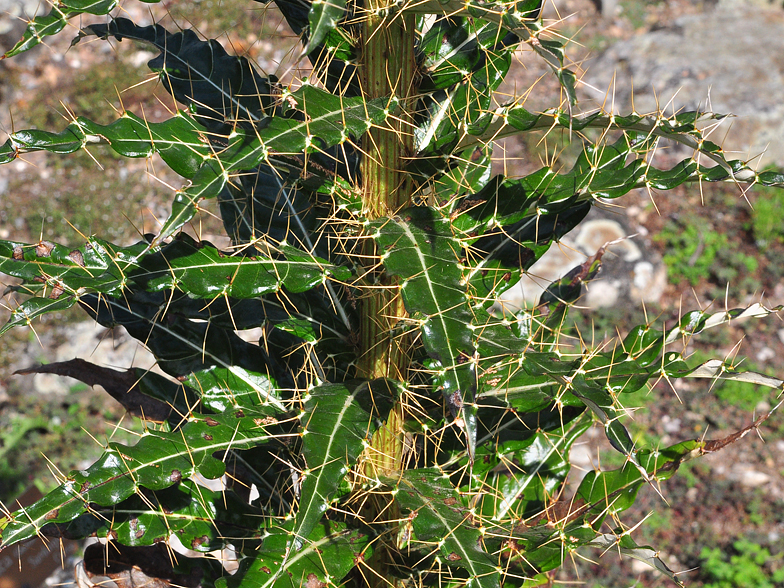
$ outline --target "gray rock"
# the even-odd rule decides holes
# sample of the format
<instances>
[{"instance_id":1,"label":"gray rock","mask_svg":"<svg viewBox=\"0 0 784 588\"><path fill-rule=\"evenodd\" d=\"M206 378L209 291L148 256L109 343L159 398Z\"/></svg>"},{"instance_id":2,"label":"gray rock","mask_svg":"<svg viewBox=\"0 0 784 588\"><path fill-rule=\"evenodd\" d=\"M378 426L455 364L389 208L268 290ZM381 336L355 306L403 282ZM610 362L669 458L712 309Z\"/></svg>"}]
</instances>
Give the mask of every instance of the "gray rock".
<instances>
[{"instance_id":1,"label":"gray rock","mask_svg":"<svg viewBox=\"0 0 784 588\"><path fill-rule=\"evenodd\" d=\"M69 341L55 349L48 361L66 361L76 358L82 358L100 366L121 370L136 367L153 370L156 362L154 356L121 328L109 330L91 321L85 321L70 325L63 330ZM78 380L68 377L49 374L36 374L33 378L33 387L40 395L65 396L73 386L79 384ZM40 362L33 358L25 367Z\"/></svg>"},{"instance_id":2,"label":"gray rock","mask_svg":"<svg viewBox=\"0 0 784 588\"><path fill-rule=\"evenodd\" d=\"M737 465L730 473L729 478L739 482L743 485L749 487L756 487L768 484L771 480L771 475L755 470L750 465Z\"/></svg>"},{"instance_id":3,"label":"gray rock","mask_svg":"<svg viewBox=\"0 0 784 588\"><path fill-rule=\"evenodd\" d=\"M25 21L49 9L48 3L35 0L0 0L0 36L4 36L12 33L17 34L25 29ZM9 40L4 39L4 44Z\"/></svg>"},{"instance_id":4,"label":"gray rock","mask_svg":"<svg viewBox=\"0 0 784 588\"><path fill-rule=\"evenodd\" d=\"M583 88L584 97L601 105L608 87L615 97L606 101L606 108L613 104L617 114L632 110L632 83L634 108L639 113L647 113L662 109L666 111L703 109L738 116L722 123L710 136L711 140L724 145L725 150L737 152L732 158L748 159L767 150L764 162L783 164L784 160L784 90L784 14L783 10L731 5L701 14L684 16L676 20L674 27L654 31L617 43L595 59L587 62ZM583 100L583 109L589 106Z\"/></svg>"},{"instance_id":5,"label":"gray rock","mask_svg":"<svg viewBox=\"0 0 784 588\"><path fill-rule=\"evenodd\" d=\"M682 422L680 418L672 418L665 414L662 418L662 425L665 432L669 434L676 434L680 432L682 427Z\"/></svg>"},{"instance_id":6,"label":"gray rock","mask_svg":"<svg viewBox=\"0 0 784 588\"><path fill-rule=\"evenodd\" d=\"M605 211L595 208L573 233L567 234L559 244L554 244L542 258L532 267L518 284L502 295L503 305L510 310L536 304L541 294L549 284L563 276L571 269L583 263L603 246L611 242L602 260L602 268L598 276L586 286L584 297L578 304L592 308L605 308L620 305L639 307L641 302L658 302L666 286L666 270L658 255L647 247L643 239L636 235L626 216Z\"/></svg>"}]
</instances>

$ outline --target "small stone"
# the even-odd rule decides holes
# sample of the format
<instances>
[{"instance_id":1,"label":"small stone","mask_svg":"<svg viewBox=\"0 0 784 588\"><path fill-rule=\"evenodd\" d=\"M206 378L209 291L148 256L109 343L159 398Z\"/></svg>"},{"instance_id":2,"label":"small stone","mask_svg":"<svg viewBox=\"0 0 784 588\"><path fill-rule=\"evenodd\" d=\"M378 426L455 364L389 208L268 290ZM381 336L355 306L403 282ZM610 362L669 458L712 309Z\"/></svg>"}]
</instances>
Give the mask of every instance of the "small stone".
<instances>
[{"instance_id":1,"label":"small stone","mask_svg":"<svg viewBox=\"0 0 784 588\"><path fill-rule=\"evenodd\" d=\"M681 428L681 419L677 418L673 419L666 415L662 419L663 428L665 432L671 434L675 434L679 432Z\"/></svg>"},{"instance_id":2,"label":"small stone","mask_svg":"<svg viewBox=\"0 0 784 588\"><path fill-rule=\"evenodd\" d=\"M661 299L667 284L666 273L666 268L659 263L658 267L648 261L641 261L635 264L633 272L632 284L630 290L630 296L633 302L639 301L655 303Z\"/></svg>"},{"instance_id":3,"label":"small stone","mask_svg":"<svg viewBox=\"0 0 784 588\"><path fill-rule=\"evenodd\" d=\"M755 407L755 414L763 414L767 413L771 410L771 406L769 402L765 400L760 400Z\"/></svg>"},{"instance_id":4,"label":"small stone","mask_svg":"<svg viewBox=\"0 0 784 588\"><path fill-rule=\"evenodd\" d=\"M741 466L734 469L731 473L730 477L738 481L744 486L753 488L767 484L771 479L770 475L753 469L747 466Z\"/></svg>"},{"instance_id":5,"label":"small stone","mask_svg":"<svg viewBox=\"0 0 784 588\"><path fill-rule=\"evenodd\" d=\"M611 242L621 240L620 242L614 243L608 247L608 251L617 255L627 262L633 262L639 260L642 256L640 249L628 236L621 224L611 219L595 219L582 223L579 233L575 240L577 245L588 255L593 255L602 247Z\"/></svg>"},{"instance_id":6,"label":"small stone","mask_svg":"<svg viewBox=\"0 0 784 588\"><path fill-rule=\"evenodd\" d=\"M632 572L635 576L653 571L653 568L643 561L636 559L632 559L631 564Z\"/></svg>"},{"instance_id":7,"label":"small stone","mask_svg":"<svg viewBox=\"0 0 784 588\"><path fill-rule=\"evenodd\" d=\"M571 464L578 468L589 470L593 468L593 460L590 446L587 444L580 444L578 445L574 445L571 450L569 459Z\"/></svg>"},{"instance_id":8,"label":"small stone","mask_svg":"<svg viewBox=\"0 0 784 588\"><path fill-rule=\"evenodd\" d=\"M63 377L51 374L36 374L33 378L33 387L39 394L46 395L62 396L68 394L71 385L73 385L78 382L71 378Z\"/></svg>"},{"instance_id":9,"label":"small stone","mask_svg":"<svg viewBox=\"0 0 784 588\"><path fill-rule=\"evenodd\" d=\"M776 357L776 352L771 348L766 346L757 353L756 358L758 362L766 362Z\"/></svg>"},{"instance_id":10,"label":"small stone","mask_svg":"<svg viewBox=\"0 0 784 588\"><path fill-rule=\"evenodd\" d=\"M137 68L144 66L147 62L151 60L157 55L153 52L140 50L135 52L130 56L129 60L130 64Z\"/></svg>"},{"instance_id":11,"label":"small stone","mask_svg":"<svg viewBox=\"0 0 784 588\"><path fill-rule=\"evenodd\" d=\"M619 298L619 289L615 283L604 280L598 280L590 283L586 288L586 294L585 301L587 305L592 308L607 308L615 306Z\"/></svg>"}]
</instances>

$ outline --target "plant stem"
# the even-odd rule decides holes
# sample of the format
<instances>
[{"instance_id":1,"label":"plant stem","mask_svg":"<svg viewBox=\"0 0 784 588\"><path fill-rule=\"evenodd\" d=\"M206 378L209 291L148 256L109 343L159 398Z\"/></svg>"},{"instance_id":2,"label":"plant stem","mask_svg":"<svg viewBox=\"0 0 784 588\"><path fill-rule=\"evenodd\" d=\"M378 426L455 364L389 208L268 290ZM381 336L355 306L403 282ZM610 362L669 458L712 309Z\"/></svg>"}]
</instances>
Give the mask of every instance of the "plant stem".
<instances>
[{"instance_id":1,"label":"plant stem","mask_svg":"<svg viewBox=\"0 0 784 588\"><path fill-rule=\"evenodd\" d=\"M364 137L362 145L364 154L362 166L363 190L363 206L367 217L371 219L393 214L409 203L411 196L411 182L403 171L406 158L412 154L414 142L411 113L416 71L414 54L415 24L413 17L397 18L386 20L380 16L388 0L375 0L367 6L368 15L363 24L363 52L362 83L365 96L371 98L398 96L400 106L388 125L371 129ZM407 360L400 338L392 335L393 326L406 314L399 294L396 280L377 273L375 248L371 241L367 239L364 253L370 261L362 295L362 322L360 326L360 342L362 353L359 364L359 375L368 378L386 377L406 382ZM379 467L383 470L400 468L386 459L388 465ZM394 455L400 454L402 450L393 450Z\"/></svg>"},{"instance_id":2,"label":"plant stem","mask_svg":"<svg viewBox=\"0 0 784 588\"><path fill-rule=\"evenodd\" d=\"M415 21L413 16L403 17L399 15L390 22L375 14L384 10L386 0L377 0L375 5L372 1L368 9L370 14L364 22L363 31L363 59L362 76L363 92L367 98L380 98L395 95L400 101L400 108L391 119L388 125L371 129L363 139L363 158L362 171L364 186L363 198L367 217L372 218L393 213L408 203L411 195L411 185L407 175L403 172L406 157L413 155L414 143L412 117L416 68L414 51Z\"/></svg>"},{"instance_id":3,"label":"plant stem","mask_svg":"<svg viewBox=\"0 0 784 588\"><path fill-rule=\"evenodd\" d=\"M412 113L416 68L414 51L415 23L414 17L383 18L389 0L371 0L365 5L367 14L363 24L362 86L366 98L397 96L401 104L388 125L371 129L363 139L362 147L364 154L362 166L364 213L371 219L393 214L407 205L411 197L411 181L403 171L406 157L413 155ZM384 377L407 382L408 360L402 337L393 335L394 325L406 315L396 279L377 274L375 246L368 238L363 252L369 261L368 271L360 301L361 307L359 376L370 378ZM367 457L364 474L373 480L382 475L394 475L402 468L403 440L403 405L399 402L391 412L387 421L374 435ZM387 587L395 584L389 573L391 555L382 542L376 545L376 555L368 562L372 569L365 576L371 586ZM364 513L369 522L393 521L399 518L399 512L388 496L375 495L367 502L368 512Z\"/></svg>"}]
</instances>

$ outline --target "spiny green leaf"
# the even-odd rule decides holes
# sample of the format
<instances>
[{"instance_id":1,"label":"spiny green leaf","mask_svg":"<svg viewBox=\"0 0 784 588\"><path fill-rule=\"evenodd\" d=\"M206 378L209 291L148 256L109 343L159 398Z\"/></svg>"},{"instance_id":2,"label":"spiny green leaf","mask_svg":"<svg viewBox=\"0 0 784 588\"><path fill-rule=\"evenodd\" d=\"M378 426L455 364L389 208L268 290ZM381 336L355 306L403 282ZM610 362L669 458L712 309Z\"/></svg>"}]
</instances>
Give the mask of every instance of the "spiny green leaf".
<instances>
[{"instance_id":1,"label":"spiny green leaf","mask_svg":"<svg viewBox=\"0 0 784 588\"><path fill-rule=\"evenodd\" d=\"M692 311L684 314L679 324L668 331L651 324L641 325L632 329L620 345L608 352L569 355L529 350L530 341L516 337L510 333L504 338L500 338L511 352L515 349L514 342L520 345L514 355L493 364L487 364L479 378L480 388L479 398L493 398L504 399L520 409L550 400L568 401L568 395L552 392L564 384L563 377L580 373L580 382L593 382L615 395L638 391L649 379L663 375L670 377L688 377L696 368L691 368L683 362L681 355L673 351L666 351L666 346L699 334L709 328L714 328L732 321L766 317L779 311L782 307L766 308L758 303L748 307L716 312ZM699 370L694 377L716 377L715 370L721 368L715 363L709 362L704 370L713 369L710 375ZM729 376L735 371L725 367ZM482 338L483 345L489 343Z\"/></svg>"},{"instance_id":2,"label":"spiny green leaf","mask_svg":"<svg viewBox=\"0 0 784 588\"><path fill-rule=\"evenodd\" d=\"M691 311L684 314L681 318L678 325L672 329L667 334L664 340L665 345L699 334L705 330L726 324L755 318L763 318L781 311L784 307L780 305L775 307L768 308L759 303L754 303L749 306L711 313L704 311Z\"/></svg>"},{"instance_id":3,"label":"spiny green leaf","mask_svg":"<svg viewBox=\"0 0 784 588\"><path fill-rule=\"evenodd\" d=\"M429 0L422 2L406 5L405 11L423 14L433 14L453 16L461 16L465 15L493 22L520 37L522 41L528 42L537 54L544 59L559 80L570 105L576 104L575 83L576 79L574 73L564 66L565 56L563 44L557 41L543 39L539 36L548 29L538 18L542 5L539 1L528 2L508 1L504 0L487 2L472 0L465 2L458 0Z\"/></svg>"},{"instance_id":4,"label":"spiny green leaf","mask_svg":"<svg viewBox=\"0 0 784 588\"><path fill-rule=\"evenodd\" d=\"M484 68L494 67L490 64L498 57L514 50L521 40L514 34L500 35L497 24L475 19L467 19L453 16L448 18L440 18L425 34L418 48L424 55L422 66L425 78L420 85L420 91L427 92L446 88L462 80L467 76ZM504 79L509 64L484 76L489 79Z\"/></svg>"},{"instance_id":5,"label":"spiny green leaf","mask_svg":"<svg viewBox=\"0 0 784 588\"><path fill-rule=\"evenodd\" d=\"M291 246L268 246L269 253L249 256L239 252L233 255L227 255L210 245L183 236L162 248L160 253L148 255L140 260L139 269L130 273L130 279L152 292L176 288L194 297L208 299L220 296L230 296L236 298L252 298L278 291L283 287L292 292L302 292L324 282L330 274L341 280L350 279L350 271L309 255Z\"/></svg>"},{"instance_id":6,"label":"spiny green leaf","mask_svg":"<svg viewBox=\"0 0 784 588\"><path fill-rule=\"evenodd\" d=\"M784 380L777 378L754 372L740 370L729 362L716 359L705 362L698 366L688 373L685 377L696 378L707 378L715 380L728 380L748 383L776 389L784 389Z\"/></svg>"},{"instance_id":7,"label":"spiny green leaf","mask_svg":"<svg viewBox=\"0 0 784 588\"><path fill-rule=\"evenodd\" d=\"M153 292L175 288L195 298L210 299L220 297L253 298L285 288L294 293L305 291L322 283L331 275L340 280L348 280L350 271L309 255L291 246L266 246L267 253L249 256L239 252L232 254L223 253L208 243L195 241L183 235L158 250L150 250L150 245L144 242L128 247L120 247L96 238L90 238L82 249L71 249L46 241L34 245L0 240L0 271L27 281L42 281L71 294L98 292L115 296L121 295L125 287L137 286Z\"/></svg>"},{"instance_id":8,"label":"spiny green leaf","mask_svg":"<svg viewBox=\"0 0 784 588\"><path fill-rule=\"evenodd\" d=\"M209 479L219 478L225 472L225 466L220 458L231 449L246 449L270 441L271 437L264 428L264 419L274 418L278 412L273 409L258 408L252 411L246 408L232 413L193 418L178 431L169 433L147 429L137 444L131 447L110 443L101 458L85 471L71 473L63 484L33 505L12 513L3 532L0 550L10 545L35 536L46 523L66 523L87 511L90 503L106 506L115 504L138 492L140 487L152 490L164 489L198 473Z\"/></svg>"},{"instance_id":9,"label":"spiny green leaf","mask_svg":"<svg viewBox=\"0 0 784 588\"><path fill-rule=\"evenodd\" d=\"M229 56L217 40L202 41L194 31L190 29L172 34L159 24L142 27L125 18L115 18L107 24L90 25L84 29L81 35L94 35L105 39L111 36L120 41L127 39L149 43L162 52L147 65L154 71L160 72L161 80L166 88L179 102L190 105L199 113L201 122L211 127L211 120L222 124L227 121L260 121L269 113L272 100L272 90L268 80L258 75L246 57Z\"/></svg>"},{"instance_id":10,"label":"spiny green leaf","mask_svg":"<svg viewBox=\"0 0 784 588\"><path fill-rule=\"evenodd\" d=\"M204 323L195 323L176 313L168 302L166 295L126 292L122 299L105 296L86 295L80 301L82 306L97 322L109 328L119 325L124 326L130 335L147 345L156 357L159 366L167 373L177 378L182 378L205 370L222 369L228 371L243 384L236 397L228 391L217 401L233 407L241 399L260 399L281 408L280 392L270 371L275 365L272 359L261 349L240 339L233 331Z\"/></svg>"},{"instance_id":11,"label":"spiny green leaf","mask_svg":"<svg viewBox=\"0 0 784 588\"><path fill-rule=\"evenodd\" d=\"M235 247L245 246L246 253L250 254L255 248L254 243L261 239L275 243L308 243L311 234L318 226L310 186L315 186L316 191L331 180L320 173L312 173L308 170L316 165L311 158L309 165L297 165L308 178L303 181L296 181L296 173L281 178L280 172L267 165L243 173L233 179L218 196L223 224ZM303 190L303 184L309 184Z\"/></svg>"},{"instance_id":12,"label":"spiny green leaf","mask_svg":"<svg viewBox=\"0 0 784 588\"><path fill-rule=\"evenodd\" d=\"M220 578L216 582L217 588L239 588L250 585L260 588L299 588L303 586L322 586L329 582L338 583L360 561L370 557L372 553L367 535L357 530L347 528L344 524L324 520L324 524L316 526L311 533L306 544L297 552L290 551L293 532L290 525L272 528L264 537L261 547L242 562L239 570L232 576Z\"/></svg>"},{"instance_id":13,"label":"spiny green leaf","mask_svg":"<svg viewBox=\"0 0 784 588\"><path fill-rule=\"evenodd\" d=\"M752 381L775 388L782 387L782 380L754 374L745 374L719 361L709 362L695 368L689 368L677 352L664 352L666 344L675 342L680 336L692 336L707 328L719 325L739 317L753 317L766 316L775 311L756 304L748 308L720 312L712 315L699 311L686 314L679 325L667 333L646 326L634 328L621 347L606 353L593 353L583 357L570 359L561 355L523 351L517 360L505 360L485 369L479 379L480 389L478 402L492 398L504 401L518 410L536 410L550 403L573 404L572 396L589 407L604 426L609 441L614 448L625 455L628 461L640 469L641 477L647 475L637 456L638 452L621 419L625 412L617 400L617 394L637 391L650 379L665 376L670 378L685 377L709 377Z\"/></svg>"},{"instance_id":14,"label":"spiny green leaf","mask_svg":"<svg viewBox=\"0 0 784 588\"><path fill-rule=\"evenodd\" d=\"M462 136L466 129L471 129L473 125L483 120L484 115L490 107L492 90L503 80L503 75L510 64L510 54L504 53L488 63L485 68L467 78L448 90L426 95L422 99L422 109L429 114L415 132L416 145L421 157L428 157L445 152L451 152Z\"/></svg>"},{"instance_id":15,"label":"spiny green leaf","mask_svg":"<svg viewBox=\"0 0 784 588\"><path fill-rule=\"evenodd\" d=\"M582 480L576 494L587 506L582 509L600 517L592 520L593 528L598 528L602 519L609 514L618 513L629 508L633 503L637 493L644 482L643 474L637 466L629 462L619 469L606 471L590 471ZM681 462L694 452L699 452L701 441L686 441L669 447L655 450L639 450L636 457L647 476L654 480L665 480L672 476Z\"/></svg>"},{"instance_id":16,"label":"spiny green leaf","mask_svg":"<svg viewBox=\"0 0 784 588\"><path fill-rule=\"evenodd\" d=\"M607 438L613 448L624 455L628 461L640 469L641 474L645 477L646 473L638 461L633 440L620 419L625 414L623 410L616 407L617 400L607 391L603 383L587 380L580 374L567 383L567 389L587 406L599 420L604 427Z\"/></svg>"},{"instance_id":17,"label":"spiny green leaf","mask_svg":"<svg viewBox=\"0 0 784 588\"><path fill-rule=\"evenodd\" d=\"M396 396L395 384L387 380L376 380L368 382L351 382L343 384L325 384L312 389L306 397L303 412L300 416L303 444L302 453L307 465L303 480L299 505L294 527L294 542L297 550L308 542L310 534L326 512L340 484L391 409Z\"/></svg>"},{"instance_id":18,"label":"spiny green leaf","mask_svg":"<svg viewBox=\"0 0 784 588\"><path fill-rule=\"evenodd\" d=\"M292 31L301 37L310 61L314 68L314 73L323 79L324 85L330 92L342 94L346 96L357 96L363 94L357 78L357 54L356 41L350 33L351 25L338 25L346 6L345 0L335 2L325 1L326 6L307 0L275 0L274 2L285 18ZM310 39L312 31L326 29L323 39L317 42ZM324 21L325 15L328 20L335 19L336 25L326 28ZM270 0L255 0L264 4L268 4ZM314 25L314 19L319 22Z\"/></svg>"},{"instance_id":19,"label":"spiny green leaf","mask_svg":"<svg viewBox=\"0 0 784 588\"><path fill-rule=\"evenodd\" d=\"M679 586L684 586L683 582L677 576L660 558L658 552L652 548L647 546L638 546L628 533L623 533L616 534L612 533L606 533L596 537L589 545L600 548L605 552L612 551L617 551L624 555L628 556L643 562L662 573Z\"/></svg>"},{"instance_id":20,"label":"spiny green leaf","mask_svg":"<svg viewBox=\"0 0 784 588\"><path fill-rule=\"evenodd\" d=\"M475 298L487 308L496 302L499 295L518 282L522 272L531 267L549 248L552 244L575 227L589 212L593 202L591 198L580 199L574 192L567 194L549 191L550 185L542 179L529 176L518 181L507 182L501 176L491 180L481 192L456 202L454 226L470 254L465 274ZM521 204L516 212L508 215L504 213L509 201Z\"/></svg>"},{"instance_id":21,"label":"spiny green leaf","mask_svg":"<svg viewBox=\"0 0 784 588\"><path fill-rule=\"evenodd\" d=\"M453 415L462 417L470 455L475 450L476 434L476 407L474 400L476 389L476 374L473 361L475 349L471 326L472 316L459 262L462 246L452 235L449 219L443 217L434 209L423 207L405 209L398 217L376 221L370 224L388 274L402 278L401 290L405 307L413 316L423 316L420 328L426 350L434 362L435 379Z\"/></svg>"},{"instance_id":22,"label":"spiny green leaf","mask_svg":"<svg viewBox=\"0 0 784 588\"><path fill-rule=\"evenodd\" d=\"M0 336L12 328L22 326L31 326L34 319L49 313L63 311L73 306L76 302L75 298L68 296L60 296L55 298L49 297L37 297L31 298L21 303L11 311L11 315L7 322L0 329Z\"/></svg>"},{"instance_id":23,"label":"spiny green leaf","mask_svg":"<svg viewBox=\"0 0 784 588\"><path fill-rule=\"evenodd\" d=\"M668 190L688 180L758 182L764 185L782 186L780 175L774 174L761 177L743 161L727 161L720 146L704 138L699 126L725 117L725 115L696 111L681 112L670 117L659 115L640 115L618 116L599 111L588 114L573 116L563 110L555 109L539 114L533 114L517 103L511 103L488 113L482 121L476 123L469 134L464 134L457 148L462 149L491 140L496 140L519 133L537 130L546 131L558 127L572 131L579 131L590 128L629 132L632 143L659 138L670 139L703 154L718 165L714 167L701 166L693 159L684 160L669 170L658 170L651 166L637 179L653 189Z\"/></svg>"},{"instance_id":24,"label":"spiny green leaf","mask_svg":"<svg viewBox=\"0 0 784 588\"><path fill-rule=\"evenodd\" d=\"M650 450L641 450L637 452L637 465L627 462L622 468L608 471L593 471L588 473L581 482L576 495L583 503L570 517L574 519L578 516L589 520L593 528L598 529L606 516L613 515L629 508L634 502L636 495L644 481L649 480L661 481L671 478L682 463L701 456L719 451L757 429L772 413L767 413L738 431L717 440L689 440L662 449Z\"/></svg>"},{"instance_id":25,"label":"spiny green leaf","mask_svg":"<svg viewBox=\"0 0 784 588\"><path fill-rule=\"evenodd\" d=\"M545 513L540 513L541 522L529 528L525 521L511 529L499 527L489 531L486 537L488 545L497 545L502 556L507 562L508 575L520 575L531 576L559 568L578 548L583 547L596 537L597 532L581 521L574 522L570 517L559 521L553 507ZM555 503L564 510L568 510L569 506Z\"/></svg>"},{"instance_id":26,"label":"spiny green leaf","mask_svg":"<svg viewBox=\"0 0 784 588\"><path fill-rule=\"evenodd\" d=\"M228 367L212 367L189 374L185 380L188 386L199 394L200 401L203 406L217 412L224 412L233 408L260 406L269 404L281 410L286 408L278 397L278 392L273 388L273 383L268 376L253 372L236 365Z\"/></svg>"},{"instance_id":27,"label":"spiny green leaf","mask_svg":"<svg viewBox=\"0 0 784 588\"><path fill-rule=\"evenodd\" d=\"M608 514L617 514L630 506L643 482L643 476L636 466L629 463L621 469L608 472L589 472L583 479L575 497L567 497L550 503L546 508L523 520L513 518L511 523L502 523L488 529L484 539L490 549L500 549L511 570L519 569L527 575L554 569L560 566L569 553L580 547L590 545L600 536L599 530ZM672 476L681 462L707 450L697 441L690 441L652 452L639 451L640 462L648 477L657 480L664 480ZM716 450L717 446L707 449Z\"/></svg>"},{"instance_id":28,"label":"spiny green leaf","mask_svg":"<svg viewBox=\"0 0 784 588\"><path fill-rule=\"evenodd\" d=\"M42 282L72 293L84 289L117 295L122 292L125 273L136 266L136 260L148 247L146 243L138 243L129 247L118 247L110 243L91 236L82 248L74 249L46 241L33 244L7 241L0 241L0 271L17 278L32 282Z\"/></svg>"},{"instance_id":29,"label":"spiny green leaf","mask_svg":"<svg viewBox=\"0 0 784 588\"><path fill-rule=\"evenodd\" d=\"M330 31L334 30L338 22L342 17L346 8L346 0L312 0L309 15L309 40L303 52L308 53L315 47L321 45L328 35Z\"/></svg>"},{"instance_id":30,"label":"spiny green leaf","mask_svg":"<svg viewBox=\"0 0 784 588\"><path fill-rule=\"evenodd\" d=\"M491 179L492 173L492 144L481 148L470 149L452 156L452 163L445 172L433 179L433 188L434 200L441 206L448 206L450 214L456 210L457 199L453 198L457 194L475 193L481 191Z\"/></svg>"},{"instance_id":31,"label":"spiny green leaf","mask_svg":"<svg viewBox=\"0 0 784 588\"><path fill-rule=\"evenodd\" d=\"M397 105L397 98L366 100L361 97L352 98L336 96L307 84L294 92L285 94L285 103L289 106L288 111L264 120L264 124L250 131L235 129L228 138L228 145L214 154L212 159L207 160L194 177L190 186L177 192L170 216L164 223L157 238L158 243L172 234L196 214L196 205L201 199L217 197L234 174L266 164L288 172L298 167L290 161L275 158L275 153L294 154L314 151L349 141L351 137L359 137L374 125L383 122Z\"/></svg>"},{"instance_id":32,"label":"spiny green leaf","mask_svg":"<svg viewBox=\"0 0 784 588\"><path fill-rule=\"evenodd\" d=\"M500 35L496 24L478 20L453 17L443 17L425 34L420 49L424 54L422 67L426 75L419 87L424 96L420 99L419 116L421 120L415 132L416 145L421 157L451 151L464 132L477 121L482 120L483 114L490 108L491 94L503 80L511 64L511 57L520 39L515 34Z\"/></svg>"},{"instance_id":33,"label":"spiny green leaf","mask_svg":"<svg viewBox=\"0 0 784 588\"><path fill-rule=\"evenodd\" d=\"M613 197L606 184L617 178L618 187L627 191L634 187L635 174L624 171L628 157L636 155L638 144L625 137L610 145L586 147L568 173L558 174L548 167L544 167L522 178L511 180L499 175L494 177L482 190L459 199L454 204L456 211L454 223L456 228L474 239L491 231L497 226L511 230L522 221L557 212L561 213L578 204L580 200L590 200L595 196ZM638 171L641 162L635 162L629 166ZM626 189L631 177L632 186ZM579 200L574 196L584 196Z\"/></svg>"},{"instance_id":34,"label":"spiny green leaf","mask_svg":"<svg viewBox=\"0 0 784 588\"><path fill-rule=\"evenodd\" d=\"M262 511L241 501L235 493L227 491L212 491L189 480L184 480L178 484L162 490L152 491L140 489L138 493L109 508L93 506L90 512L64 526L66 531L82 537L94 533L99 537L111 537L123 545L134 546L153 545L174 536L187 548L203 552L223 548L227 537L235 540L256 538L263 515Z\"/></svg>"},{"instance_id":35,"label":"spiny green leaf","mask_svg":"<svg viewBox=\"0 0 784 588\"><path fill-rule=\"evenodd\" d=\"M612 145L587 146L568 173L558 174L547 167L518 180L506 180L499 175L480 191L456 200L453 206L454 226L466 235L465 242L471 246L473 264L467 275L478 296L486 298L486 305L491 305L499 294L518 281L521 271L531 266L547 249L551 240L558 238L573 228L584 217L596 197L616 198L637 187L666 183L669 188L686 181L699 179L703 173L715 173L699 166L694 160L687 160L669 170L658 171L641 158L627 164L628 158L651 149L652 135L629 131ZM688 132L688 123L680 126Z\"/></svg>"},{"instance_id":36,"label":"spiny green leaf","mask_svg":"<svg viewBox=\"0 0 784 588\"><path fill-rule=\"evenodd\" d=\"M206 159L212 152L204 128L185 112L178 111L174 117L160 123L148 122L127 111L109 125L101 125L80 116L62 132L56 133L39 130L24 130L13 133L0 150L0 163L7 163L14 160L22 153L43 150L60 154L72 153L93 143L105 142L116 152L124 157L147 158L156 153L177 173L187 178L193 177Z\"/></svg>"},{"instance_id":37,"label":"spiny green leaf","mask_svg":"<svg viewBox=\"0 0 784 588\"><path fill-rule=\"evenodd\" d=\"M489 446L480 447L477 451L477 458L472 477L472 485L481 490L481 499L476 508L478 512L497 523L504 521L509 517L524 519L541 510L558 491L570 470L569 453L572 445L591 425L591 419L585 415L553 431L538 431L523 439L501 440L495 447ZM511 438L514 434L507 428L503 434Z\"/></svg>"},{"instance_id":38,"label":"spiny green leaf","mask_svg":"<svg viewBox=\"0 0 784 588\"><path fill-rule=\"evenodd\" d=\"M11 57L28 50L42 42L46 36L50 36L58 33L66 26L69 19L81 14L106 15L119 4L119 0L59 0L47 15L38 16L29 21L22 39L10 50L3 55L3 59ZM159 0L143 0L147 2L156 2Z\"/></svg>"},{"instance_id":39,"label":"spiny green leaf","mask_svg":"<svg viewBox=\"0 0 784 588\"><path fill-rule=\"evenodd\" d=\"M405 470L400 480L386 480L396 491L395 496L402 509L409 512L409 519L413 533L410 540L415 547L421 543L423 548L437 552L445 565L462 568L468 572L471 584L484 588L500 588L500 570L496 560L483 548L481 531L473 525L471 515L449 480L448 476L436 469Z\"/></svg>"}]
</instances>

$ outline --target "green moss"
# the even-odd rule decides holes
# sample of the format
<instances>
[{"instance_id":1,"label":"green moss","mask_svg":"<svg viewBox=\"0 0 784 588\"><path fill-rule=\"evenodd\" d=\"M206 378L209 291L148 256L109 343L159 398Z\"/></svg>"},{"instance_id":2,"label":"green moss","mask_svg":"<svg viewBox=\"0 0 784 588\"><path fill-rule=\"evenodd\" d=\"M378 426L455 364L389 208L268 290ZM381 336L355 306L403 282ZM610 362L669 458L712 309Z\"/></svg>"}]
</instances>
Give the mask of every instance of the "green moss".
<instances>
[{"instance_id":1,"label":"green moss","mask_svg":"<svg viewBox=\"0 0 784 588\"><path fill-rule=\"evenodd\" d=\"M671 282L677 284L684 279L688 281L690 285L695 286L702 280L710 278L712 269L720 251L728 246L728 240L726 235L713 231L704 221L696 220L686 223L670 221L660 234L655 236L654 240L665 245L663 260L668 269L668 275Z\"/></svg>"},{"instance_id":2,"label":"green moss","mask_svg":"<svg viewBox=\"0 0 784 588\"><path fill-rule=\"evenodd\" d=\"M751 216L751 224L755 240L759 246L763 248L767 245L776 242L784 242L784 227L782 223L781 212L784 207L784 195L777 190L762 186L757 186L751 191L753 205Z\"/></svg>"},{"instance_id":3,"label":"green moss","mask_svg":"<svg viewBox=\"0 0 784 588\"><path fill-rule=\"evenodd\" d=\"M703 588L774 588L784 582L784 570L781 555L772 556L768 549L752 541L745 539L741 539L732 543L732 548L728 554L717 548L705 549L699 554L702 561L701 575L704 579Z\"/></svg>"}]
</instances>

